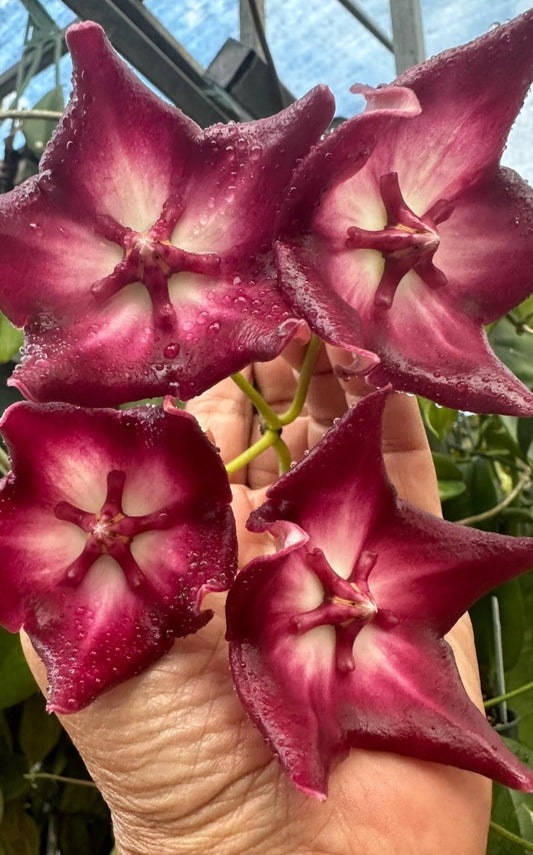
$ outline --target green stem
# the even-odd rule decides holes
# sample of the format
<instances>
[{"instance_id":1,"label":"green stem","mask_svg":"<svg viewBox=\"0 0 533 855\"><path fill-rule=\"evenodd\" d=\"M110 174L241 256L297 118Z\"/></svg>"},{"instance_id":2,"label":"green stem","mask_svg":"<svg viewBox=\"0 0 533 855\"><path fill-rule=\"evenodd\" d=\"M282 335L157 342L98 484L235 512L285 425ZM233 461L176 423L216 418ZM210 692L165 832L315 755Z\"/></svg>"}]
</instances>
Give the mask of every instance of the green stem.
<instances>
[{"instance_id":1,"label":"green stem","mask_svg":"<svg viewBox=\"0 0 533 855\"><path fill-rule=\"evenodd\" d=\"M239 373L231 374L232 379L236 384L247 396L263 419L267 428L274 431L278 431L281 426L281 422L279 417L267 403L261 395L243 375Z\"/></svg>"},{"instance_id":2,"label":"green stem","mask_svg":"<svg viewBox=\"0 0 533 855\"><path fill-rule=\"evenodd\" d=\"M288 410L279 416L266 402L257 389L241 374L237 372L231 375L232 380L246 395L252 403L264 422L266 429L261 439L226 465L226 470L229 475L247 465L269 447L274 447L278 457L280 476L290 469L291 459L289 449L280 436L281 428L293 422L300 414L304 406L311 378L321 344L320 338L313 334L310 339L302 365L294 398Z\"/></svg>"},{"instance_id":3,"label":"green stem","mask_svg":"<svg viewBox=\"0 0 533 855\"><path fill-rule=\"evenodd\" d=\"M96 784L92 781L72 778L54 774L42 772L27 773L23 777L31 781L38 779L44 779L67 783L94 788L96 788Z\"/></svg>"},{"instance_id":4,"label":"green stem","mask_svg":"<svg viewBox=\"0 0 533 855\"><path fill-rule=\"evenodd\" d=\"M7 118L16 119L32 119L59 120L63 115L61 112L44 110L25 110L9 109L0 111L0 122Z\"/></svg>"},{"instance_id":5,"label":"green stem","mask_svg":"<svg viewBox=\"0 0 533 855\"><path fill-rule=\"evenodd\" d=\"M533 681L514 690L512 690L502 695L489 699L484 702L484 707L487 709L497 705L509 699L519 695L529 690L533 689Z\"/></svg>"},{"instance_id":6,"label":"green stem","mask_svg":"<svg viewBox=\"0 0 533 855\"><path fill-rule=\"evenodd\" d=\"M10 470L10 463L9 458L7 454L0 445L0 475L6 475Z\"/></svg>"},{"instance_id":7,"label":"green stem","mask_svg":"<svg viewBox=\"0 0 533 855\"><path fill-rule=\"evenodd\" d=\"M319 337L313 334L310 339L300 372L297 388L292 404L287 411L279 416L280 425L284 426L294 421L300 414L304 406L311 378L318 354L322 343Z\"/></svg>"},{"instance_id":8,"label":"green stem","mask_svg":"<svg viewBox=\"0 0 533 855\"><path fill-rule=\"evenodd\" d=\"M490 823L490 827L494 832L508 840L520 846L527 851L533 852L533 844L521 837L511 832L492 821Z\"/></svg>"},{"instance_id":9,"label":"green stem","mask_svg":"<svg viewBox=\"0 0 533 855\"><path fill-rule=\"evenodd\" d=\"M275 445L279 438L278 432L267 429L260 439L242 453L228 463L225 468L228 474L232 474L247 465L260 454L271 446Z\"/></svg>"},{"instance_id":10,"label":"green stem","mask_svg":"<svg viewBox=\"0 0 533 855\"><path fill-rule=\"evenodd\" d=\"M278 456L279 468L279 475L282 475L289 471L291 464L291 457L290 452L285 442L279 436L273 446Z\"/></svg>"},{"instance_id":11,"label":"green stem","mask_svg":"<svg viewBox=\"0 0 533 855\"><path fill-rule=\"evenodd\" d=\"M491 518L495 516L509 505L520 492L531 484L530 474L527 472L522 475L512 490L503 500L493 507L486 511L457 521L460 525L473 525L477 523Z\"/></svg>"}]
</instances>

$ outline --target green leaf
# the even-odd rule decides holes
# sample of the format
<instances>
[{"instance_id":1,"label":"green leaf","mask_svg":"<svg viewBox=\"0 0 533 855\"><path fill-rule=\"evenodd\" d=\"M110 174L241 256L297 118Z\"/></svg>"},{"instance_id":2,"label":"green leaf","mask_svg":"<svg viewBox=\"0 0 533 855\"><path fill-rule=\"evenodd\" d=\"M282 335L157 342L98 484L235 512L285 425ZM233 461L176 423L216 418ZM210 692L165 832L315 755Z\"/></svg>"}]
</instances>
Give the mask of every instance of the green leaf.
<instances>
[{"instance_id":1,"label":"green leaf","mask_svg":"<svg viewBox=\"0 0 533 855\"><path fill-rule=\"evenodd\" d=\"M0 755L0 788L6 803L16 799L27 791L29 786L28 782L24 776L27 772L28 768L26 760L22 755Z\"/></svg>"},{"instance_id":2,"label":"green leaf","mask_svg":"<svg viewBox=\"0 0 533 855\"><path fill-rule=\"evenodd\" d=\"M3 712L0 712L0 754L9 754L13 753L13 740L10 727Z\"/></svg>"},{"instance_id":3,"label":"green leaf","mask_svg":"<svg viewBox=\"0 0 533 855\"><path fill-rule=\"evenodd\" d=\"M0 312L0 363L5 363L11 360L13 356L17 353L21 346L23 341L23 335L22 331L14 327L4 315Z\"/></svg>"},{"instance_id":4,"label":"green leaf","mask_svg":"<svg viewBox=\"0 0 533 855\"><path fill-rule=\"evenodd\" d=\"M457 419L457 410L451 409L438 405L431 401L420 397L418 400L426 426L437 439L442 440L447 433L451 430Z\"/></svg>"},{"instance_id":5,"label":"green leaf","mask_svg":"<svg viewBox=\"0 0 533 855\"><path fill-rule=\"evenodd\" d=\"M461 470L449 456L438 452L433 452L432 456L438 480L458 480L463 481L463 474Z\"/></svg>"},{"instance_id":6,"label":"green leaf","mask_svg":"<svg viewBox=\"0 0 533 855\"><path fill-rule=\"evenodd\" d=\"M441 501L445 501L457 497L466 491L466 484L462 481L453 481L455 480L443 481L438 481L439 496Z\"/></svg>"},{"instance_id":7,"label":"green leaf","mask_svg":"<svg viewBox=\"0 0 533 855\"><path fill-rule=\"evenodd\" d=\"M521 418L517 420L517 440L524 457L527 459L529 450L533 439L533 418Z\"/></svg>"},{"instance_id":8,"label":"green leaf","mask_svg":"<svg viewBox=\"0 0 533 855\"><path fill-rule=\"evenodd\" d=\"M526 333L519 335L511 322L505 316L496 323L489 334L489 341L496 354L504 363L530 390L533 386L533 335Z\"/></svg>"},{"instance_id":9,"label":"green leaf","mask_svg":"<svg viewBox=\"0 0 533 855\"><path fill-rule=\"evenodd\" d=\"M494 633L492 617L491 596L496 594L498 601L499 607L504 665L505 670L513 668L518 661L523 648L525 632L525 609L523 599L522 589L518 579L513 579L500 587L474 604L470 611L475 633L476 649L480 665L491 673L494 668Z\"/></svg>"},{"instance_id":10,"label":"green leaf","mask_svg":"<svg viewBox=\"0 0 533 855\"><path fill-rule=\"evenodd\" d=\"M3 847L6 855L39 855L40 847L39 831L33 819L25 812L21 803L17 802L6 806L6 808L0 829L0 843Z\"/></svg>"},{"instance_id":11,"label":"green leaf","mask_svg":"<svg viewBox=\"0 0 533 855\"><path fill-rule=\"evenodd\" d=\"M0 709L7 708L24 700L37 690L37 686L24 657L18 634L11 634L0 627Z\"/></svg>"},{"instance_id":12,"label":"green leaf","mask_svg":"<svg viewBox=\"0 0 533 855\"><path fill-rule=\"evenodd\" d=\"M29 118L22 121L22 129L28 146L34 154L40 157L54 130L57 124L57 120L34 119ZM64 99L62 87L57 86L44 95L34 106L34 109L62 112L64 109Z\"/></svg>"},{"instance_id":13,"label":"green leaf","mask_svg":"<svg viewBox=\"0 0 533 855\"><path fill-rule=\"evenodd\" d=\"M481 458L477 458L472 461L472 466L470 476L470 493L472 505L472 514L476 515L492 509L499 501L499 497L496 485L496 477L491 462ZM497 516L482 521L476 524L476 528L489 531L497 529Z\"/></svg>"},{"instance_id":14,"label":"green leaf","mask_svg":"<svg viewBox=\"0 0 533 855\"><path fill-rule=\"evenodd\" d=\"M19 729L19 743L25 754L30 766L43 760L46 756L56 745L60 737L62 730L61 724L54 714L48 714L45 710L45 700L39 692L28 698L24 703Z\"/></svg>"},{"instance_id":15,"label":"green leaf","mask_svg":"<svg viewBox=\"0 0 533 855\"><path fill-rule=\"evenodd\" d=\"M519 836L529 843L533 845L533 794L514 791L497 784L494 786L492 820L503 828ZM489 839L489 846L486 855L512 855L515 851L518 855L525 851L519 844L515 844L501 836L491 832ZM505 738L504 740L509 748L517 755L519 759L533 769L533 751L515 740Z\"/></svg>"}]
</instances>

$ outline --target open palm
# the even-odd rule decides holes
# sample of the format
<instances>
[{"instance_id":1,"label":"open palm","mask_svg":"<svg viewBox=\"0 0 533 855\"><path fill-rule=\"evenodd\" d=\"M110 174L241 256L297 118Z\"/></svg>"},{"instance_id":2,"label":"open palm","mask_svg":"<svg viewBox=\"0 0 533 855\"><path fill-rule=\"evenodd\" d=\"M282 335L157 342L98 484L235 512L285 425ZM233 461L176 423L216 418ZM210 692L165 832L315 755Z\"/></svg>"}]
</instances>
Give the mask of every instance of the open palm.
<instances>
[{"instance_id":1,"label":"open palm","mask_svg":"<svg viewBox=\"0 0 533 855\"><path fill-rule=\"evenodd\" d=\"M212 621L197 634L176 641L171 651L143 674L106 693L85 710L62 719L111 809L119 855L173 855L181 853L327 855L480 855L485 851L490 802L490 783L470 772L381 752L355 751L332 772L329 798L323 805L297 792L285 778L278 763L242 709L234 689L228 665L222 595L211 595L204 602L216 612ZM385 417L383 450L389 474L401 497L430 512L440 512L435 477L415 399L397 394L389 399ZM333 373L327 352L320 353L303 415L283 431L294 461L301 458L364 389L360 381L340 382ZM188 408L213 436L226 462L239 454L260 434L250 403L229 379L189 403ZM241 565L271 547L267 535L252 534L244 528L248 514L264 500L265 490L277 477L277 458L270 450L232 478ZM287 360L255 365L252 380L275 411L286 409L294 393L295 378ZM476 702L481 702L469 619L462 619L449 636L467 691ZM42 686L46 683L45 673L28 640L24 639L28 659ZM301 353L295 344L288 355L291 365L297 365Z\"/></svg>"}]
</instances>

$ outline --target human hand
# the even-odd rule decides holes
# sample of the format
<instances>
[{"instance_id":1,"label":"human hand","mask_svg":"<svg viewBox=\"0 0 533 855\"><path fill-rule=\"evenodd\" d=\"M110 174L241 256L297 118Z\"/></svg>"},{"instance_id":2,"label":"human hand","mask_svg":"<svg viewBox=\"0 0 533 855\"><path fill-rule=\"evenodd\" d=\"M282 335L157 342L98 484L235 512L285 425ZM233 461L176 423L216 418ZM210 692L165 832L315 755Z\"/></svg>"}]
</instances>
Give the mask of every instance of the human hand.
<instances>
[{"instance_id":1,"label":"human hand","mask_svg":"<svg viewBox=\"0 0 533 855\"><path fill-rule=\"evenodd\" d=\"M215 610L215 618L197 634L176 641L170 652L141 675L104 694L86 710L61 718L112 811L118 854L123 855L170 855L208 851L221 855L276 853L346 855L353 852L408 855L480 855L485 851L490 803L490 782L473 773L381 752L354 751L332 772L328 799L323 805L296 791L244 712L233 689L228 665L222 594L210 594L204 603ZM401 497L426 510L439 513L435 475L415 399L393 394L387 404L384 427L384 453L388 472ZM282 433L294 460L299 460L363 390L360 381L342 382L335 378L325 351L319 357L303 415ZM247 400L229 378L188 404L188 408L213 435L225 461L232 459L259 436L259 425ZM249 533L244 526L249 513L263 502L266 487L277 478L277 458L271 449L232 477L241 566L269 547L268 536ZM282 359L254 366L254 381L271 407L282 412L290 402L296 382L287 361ZM468 693L480 704L475 656L468 619L463 619L448 636ZM43 668L26 638L25 647L29 661L42 686L46 683ZM288 355L293 366L299 362L299 347L293 344Z\"/></svg>"}]
</instances>

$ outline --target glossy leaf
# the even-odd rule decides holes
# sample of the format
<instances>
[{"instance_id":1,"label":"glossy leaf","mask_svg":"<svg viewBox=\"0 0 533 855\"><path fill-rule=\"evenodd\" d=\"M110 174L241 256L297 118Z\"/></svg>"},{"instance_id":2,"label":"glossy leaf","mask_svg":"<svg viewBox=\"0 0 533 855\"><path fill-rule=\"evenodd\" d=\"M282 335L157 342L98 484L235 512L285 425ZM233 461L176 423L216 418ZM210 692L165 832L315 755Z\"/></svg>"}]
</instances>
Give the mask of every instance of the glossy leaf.
<instances>
[{"instance_id":1,"label":"glossy leaf","mask_svg":"<svg viewBox=\"0 0 533 855\"><path fill-rule=\"evenodd\" d=\"M19 350L22 344L23 339L23 335L21 330L13 326L9 320L4 315L0 313L0 363L5 363L12 359Z\"/></svg>"},{"instance_id":2,"label":"glossy leaf","mask_svg":"<svg viewBox=\"0 0 533 855\"><path fill-rule=\"evenodd\" d=\"M37 686L24 657L18 634L11 633L0 627L0 709L8 707L18 703L37 691Z\"/></svg>"},{"instance_id":3,"label":"glossy leaf","mask_svg":"<svg viewBox=\"0 0 533 855\"><path fill-rule=\"evenodd\" d=\"M427 427L438 440L442 440L447 433L451 430L457 418L457 410L438 405L428 399L420 397L419 402L424 421Z\"/></svg>"},{"instance_id":4,"label":"glossy leaf","mask_svg":"<svg viewBox=\"0 0 533 855\"><path fill-rule=\"evenodd\" d=\"M7 805L0 829L0 842L3 846L6 855L39 855L40 847L39 831L33 819L24 809L23 805L19 802Z\"/></svg>"},{"instance_id":5,"label":"glossy leaf","mask_svg":"<svg viewBox=\"0 0 533 855\"><path fill-rule=\"evenodd\" d=\"M516 329L507 318L503 317L492 329L489 334L489 341L494 351L499 358L522 382L529 389L533 389L533 335L526 333L518 335Z\"/></svg>"},{"instance_id":6,"label":"glossy leaf","mask_svg":"<svg viewBox=\"0 0 533 855\"><path fill-rule=\"evenodd\" d=\"M55 715L46 713L45 708L45 702L41 694L37 693L29 698L24 702L19 729L19 742L30 766L43 760L56 745L62 733L62 726Z\"/></svg>"},{"instance_id":7,"label":"glossy leaf","mask_svg":"<svg viewBox=\"0 0 533 855\"><path fill-rule=\"evenodd\" d=\"M58 120L51 120L27 118L22 123L22 130L26 139L26 143L33 153L40 157L51 137L53 132L58 124ZM48 92L35 104L33 109L51 111L62 113L65 107L63 91L61 86L56 86Z\"/></svg>"}]
</instances>

